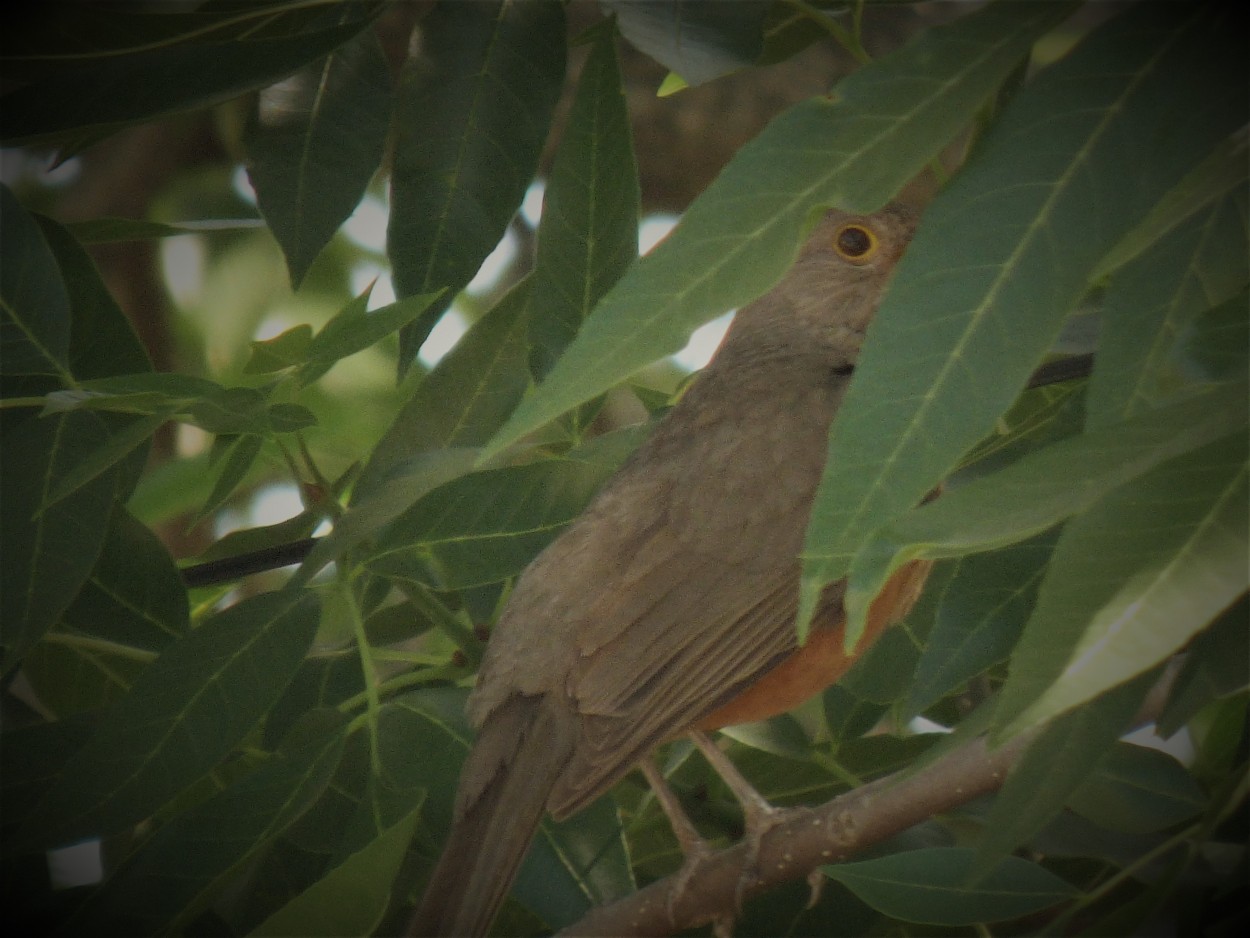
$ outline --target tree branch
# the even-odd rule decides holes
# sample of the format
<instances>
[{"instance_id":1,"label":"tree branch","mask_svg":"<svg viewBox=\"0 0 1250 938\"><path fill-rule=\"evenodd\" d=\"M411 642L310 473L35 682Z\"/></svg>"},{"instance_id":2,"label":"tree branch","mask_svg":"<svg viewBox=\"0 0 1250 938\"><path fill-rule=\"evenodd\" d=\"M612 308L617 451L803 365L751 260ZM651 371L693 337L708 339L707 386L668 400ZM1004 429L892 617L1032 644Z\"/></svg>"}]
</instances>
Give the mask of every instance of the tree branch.
<instances>
[{"instance_id":1,"label":"tree branch","mask_svg":"<svg viewBox=\"0 0 1250 938\"><path fill-rule=\"evenodd\" d=\"M984 738L973 739L916 771L909 767L838 796L820 807L787 809L785 820L765 833L755 860L756 881L745 889L744 899L786 882L802 878L821 865L844 862L857 853L938 815L999 789L1012 768L1041 730L1023 733L991 752ZM736 888L750 858L748 844L741 843L713 854L688 877L676 872L618 901L592 909L583 919L557 933L562 936L663 936L711 922L735 907ZM1153 723L1162 711L1185 658L1177 654L1168 662L1131 723L1134 728Z\"/></svg>"},{"instance_id":2,"label":"tree branch","mask_svg":"<svg viewBox=\"0 0 1250 938\"><path fill-rule=\"evenodd\" d=\"M785 820L764 835L758 855L758 880L745 891L749 897L787 881L801 878L820 865L844 861L865 847L881 842L929 818L998 789L1012 766L1034 736L1028 733L991 752L982 738L965 744L917 772L904 770L850 791L817 808L791 808ZM558 934L571 936L661 936L707 923L734 907L735 890L749 857L746 843L716 853L683 882L679 874L670 875L618 901L591 910L585 917Z\"/></svg>"}]
</instances>

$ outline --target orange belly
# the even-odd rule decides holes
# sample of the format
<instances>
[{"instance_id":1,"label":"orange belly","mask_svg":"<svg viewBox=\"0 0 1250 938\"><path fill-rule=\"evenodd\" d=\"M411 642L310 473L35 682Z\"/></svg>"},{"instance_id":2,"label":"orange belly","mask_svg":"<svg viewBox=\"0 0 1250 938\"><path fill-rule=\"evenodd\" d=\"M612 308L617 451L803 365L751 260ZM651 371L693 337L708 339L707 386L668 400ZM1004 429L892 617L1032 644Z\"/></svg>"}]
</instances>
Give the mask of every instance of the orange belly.
<instances>
[{"instance_id":1,"label":"orange belly","mask_svg":"<svg viewBox=\"0 0 1250 938\"><path fill-rule=\"evenodd\" d=\"M821 692L839 679L887 626L903 618L918 599L932 564L927 561L913 561L897 571L888 581L870 606L864 636L850 655L843 650L844 616L840 615L835 625L814 629L807 642L739 694L700 720L693 728L699 730L710 730L737 724L764 720L788 711Z\"/></svg>"}]
</instances>

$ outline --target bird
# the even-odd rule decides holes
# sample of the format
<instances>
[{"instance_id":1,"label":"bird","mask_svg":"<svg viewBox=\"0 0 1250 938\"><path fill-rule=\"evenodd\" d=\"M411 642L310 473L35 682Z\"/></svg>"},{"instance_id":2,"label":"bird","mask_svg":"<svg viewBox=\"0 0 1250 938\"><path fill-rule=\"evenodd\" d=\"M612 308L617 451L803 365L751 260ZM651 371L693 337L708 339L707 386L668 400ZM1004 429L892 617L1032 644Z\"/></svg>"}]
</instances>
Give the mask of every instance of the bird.
<instances>
[{"instance_id":1,"label":"bird","mask_svg":"<svg viewBox=\"0 0 1250 938\"><path fill-rule=\"evenodd\" d=\"M919 220L915 208L894 203L871 215L821 209L791 268L773 288L738 311L716 354L645 441L603 486L582 514L521 573L488 640L467 711L477 734L460 775L451 831L408 930L410 935L482 935L488 931L545 812L561 820L586 806L646 759L654 748L685 734L765 719L789 710L835 683L882 629L906 615L922 589L928 565L917 561L897 572L870 606L865 636L850 655L843 650L844 580L825 587L806 644L798 643L796 624L803 539L827 453L830 427L850 383L868 325Z\"/></svg>"}]
</instances>

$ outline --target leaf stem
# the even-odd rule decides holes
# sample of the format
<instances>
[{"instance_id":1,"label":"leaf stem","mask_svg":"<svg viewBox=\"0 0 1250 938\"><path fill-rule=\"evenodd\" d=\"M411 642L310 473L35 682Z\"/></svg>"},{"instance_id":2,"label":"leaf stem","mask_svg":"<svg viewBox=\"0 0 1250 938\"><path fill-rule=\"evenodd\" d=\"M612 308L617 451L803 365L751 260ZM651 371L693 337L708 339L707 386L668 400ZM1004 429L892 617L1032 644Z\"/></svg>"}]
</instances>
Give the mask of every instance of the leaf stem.
<instances>
[{"instance_id":1,"label":"leaf stem","mask_svg":"<svg viewBox=\"0 0 1250 938\"><path fill-rule=\"evenodd\" d=\"M834 38L861 66L871 63L871 58L863 47L860 38L860 30L863 6L863 0L859 0L853 6L853 30L848 30L825 12L805 0L786 0L787 4L803 14Z\"/></svg>"},{"instance_id":2,"label":"leaf stem","mask_svg":"<svg viewBox=\"0 0 1250 938\"><path fill-rule=\"evenodd\" d=\"M32 408L43 407L47 402L45 397L41 396L37 397L20 397L0 399L0 409Z\"/></svg>"},{"instance_id":3,"label":"leaf stem","mask_svg":"<svg viewBox=\"0 0 1250 938\"><path fill-rule=\"evenodd\" d=\"M50 632L45 635L43 640L53 644L102 653L114 657L146 663L154 661L158 656L157 652L141 649L107 640L84 635L66 632Z\"/></svg>"},{"instance_id":4,"label":"leaf stem","mask_svg":"<svg viewBox=\"0 0 1250 938\"><path fill-rule=\"evenodd\" d=\"M370 760L373 773L380 776L382 769L379 746L380 684L362 616L354 593L351 575L347 571L346 564L339 562L337 578L349 615L360 660L364 684L363 699L367 707L365 718L370 737Z\"/></svg>"}]
</instances>

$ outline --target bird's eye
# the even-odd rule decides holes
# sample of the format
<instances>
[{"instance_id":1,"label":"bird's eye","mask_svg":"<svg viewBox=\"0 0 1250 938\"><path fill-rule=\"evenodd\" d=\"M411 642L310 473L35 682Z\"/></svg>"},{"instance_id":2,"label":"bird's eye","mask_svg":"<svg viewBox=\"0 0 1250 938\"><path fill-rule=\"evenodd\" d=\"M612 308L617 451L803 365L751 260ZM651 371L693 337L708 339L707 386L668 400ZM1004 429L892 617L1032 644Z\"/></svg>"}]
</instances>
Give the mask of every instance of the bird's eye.
<instances>
[{"instance_id":1,"label":"bird's eye","mask_svg":"<svg viewBox=\"0 0 1250 938\"><path fill-rule=\"evenodd\" d=\"M839 256L850 263L861 264L870 260L878 250L879 242L874 232L863 225L855 223L849 223L840 227L834 236L834 247Z\"/></svg>"}]
</instances>

